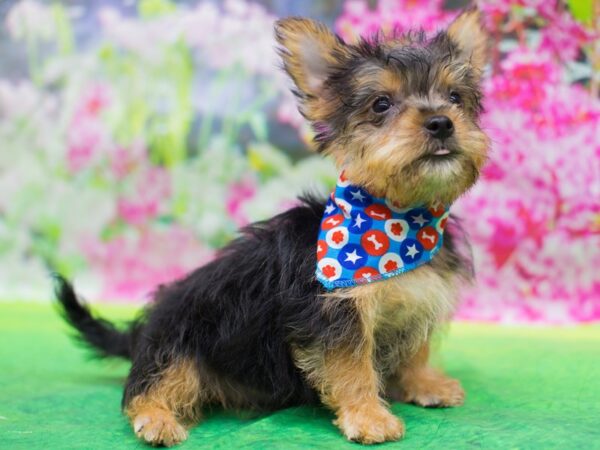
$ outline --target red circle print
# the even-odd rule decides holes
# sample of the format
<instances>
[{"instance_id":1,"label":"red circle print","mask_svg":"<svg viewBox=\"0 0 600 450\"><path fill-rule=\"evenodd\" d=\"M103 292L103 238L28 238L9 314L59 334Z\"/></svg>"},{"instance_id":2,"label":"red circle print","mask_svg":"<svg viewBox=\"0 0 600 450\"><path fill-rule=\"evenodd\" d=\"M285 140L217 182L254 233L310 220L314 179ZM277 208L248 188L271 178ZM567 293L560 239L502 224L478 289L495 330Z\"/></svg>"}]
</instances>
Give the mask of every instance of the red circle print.
<instances>
[{"instance_id":1,"label":"red circle print","mask_svg":"<svg viewBox=\"0 0 600 450\"><path fill-rule=\"evenodd\" d=\"M396 236L400 236L403 232L404 230L402 224L398 222L394 222L390 227L390 232Z\"/></svg>"},{"instance_id":2,"label":"red circle print","mask_svg":"<svg viewBox=\"0 0 600 450\"><path fill-rule=\"evenodd\" d=\"M339 244L344 241L345 237L344 233L340 230L338 230L333 233L331 238L334 243Z\"/></svg>"},{"instance_id":3,"label":"red circle print","mask_svg":"<svg viewBox=\"0 0 600 450\"><path fill-rule=\"evenodd\" d=\"M322 269L322 273L328 278L332 278L336 276L336 268L332 265L325 265Z\"/></svg>"},{"instance_id":4,"label":"red circle print","mask_svg":"<svg viewBox=\"0 0 600 450\"><path fill-rule=\"evenodd\" d=\"M362 236L361 241L361 245L364 249L369 255L380 256L386 253L389 247L389 239L384 232L377 230L369 230Z\"/></svg>"},{"instance_id":5,"label":"red circle print","mask_svg":"<svg viewBox=\"0 0 600 450\"><path fill-rule=\"evenodd\" d=\"M390 219L392 215L390 210L387 206L380 204L375 203L371 205L365 209L365 213L370 217L376 220L385 220Z\"/></svg>"},{"instance_id":6,"label":"red circle print","mask_svg":"<svg viewBox=\"0 0 600 450\"><path fill-rule=\"evenodd\" d=\"M417 239L422 245L426 250L431 250L438 244L439 236L436 230L432 226L428 226L419 230L417 234Z\"/></svg>"},{"instance_id":7,"label":"red circle print","mask_svg":"<svg viewBox=\"0 0 600 450\"><path fill-rule=\"evenodd\" d=\"M318 240L317 249L317 259L319 260L323 258L327 253L328 249L328 246L325 240Z\"/></svg>"},{"instance_id":8,"label":"red circle print","mask_svg":"<svg viewBox=\"0 0 600 450\"><path fill-rule=\"evenodd\" d=\"M398 269L398 263L395 261L390 259L384 264L384 268L386 272L387 273L392 272Z\"/></svg>"},{"instance_id":9,"label":"red circle print","mask_svg":"<svg viewBox=\"0 0 600 450\"><path fill-rule=\"evenodd\" d=\"M355 271L354 278L354 279L359 280L368 281L379 274L379 273L376 269L372 267L367 266L359 269Z\"/></svg>"},{"instance_id":10,"label":"red circle print","mask_svg":"<svg viewBox=\"0 0 600 450\"><path fill-rule=\"evenodd\" d=\"M324 230L328 230L340 225L341 225L344 219L343 215L339 214L336 214L331 216L324 219L322 223L322 229Z\"/></svg>"},{"instance_id":11,"label":"red circle print","mask_svg":"<svg viewBox=\"0 0 600 450\"><path fill-rule=\"evenodd\" d=\"M445 211L443 204L438 202L438 203L433 204L429 209L430 214L431 213L433 217L439 217L443 215Z\"/></svg>"}]
</instances>

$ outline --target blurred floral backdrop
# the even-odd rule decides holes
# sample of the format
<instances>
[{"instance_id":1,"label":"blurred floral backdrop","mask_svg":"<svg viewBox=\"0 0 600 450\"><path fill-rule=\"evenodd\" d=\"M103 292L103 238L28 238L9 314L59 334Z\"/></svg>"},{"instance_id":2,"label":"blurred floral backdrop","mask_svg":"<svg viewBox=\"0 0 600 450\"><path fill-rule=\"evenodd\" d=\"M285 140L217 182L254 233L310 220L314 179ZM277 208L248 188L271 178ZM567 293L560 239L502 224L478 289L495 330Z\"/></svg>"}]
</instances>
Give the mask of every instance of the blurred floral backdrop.
<instances>
[{"instance_id":1,"label":"blurred floral backdrop","mask_svg":"<svg viewBox=\"0 0 600 450\"><path fill-rule=\"evenodd\" d=\"M156 284L176 278L211 258L215 250L234 236L239 226L271 215L293 204L296 195L308 190L325 193L334 185L336 174L331 162L309 153L311 133L299 116L274 52L271 26L277 15L300 14L325 20L348 42L381 28L407 29L417 23L430 33L449 23L464 2L398 0L305 2L193 1L144 0L137 2L40 2L27 0L3 2L0 48L0 297L4 299L49 299L49 268L73 277L90 299L144 300ZM492 155L480 183L453 208L462 216L473 243L478 283L465 292L461 318L505 321L566 322L600 320L600 52L599 1L498 0L480 2L493 37L493 56L485 86L486 98L483 125L493 139Z\"/></svg>"}]
</instances>

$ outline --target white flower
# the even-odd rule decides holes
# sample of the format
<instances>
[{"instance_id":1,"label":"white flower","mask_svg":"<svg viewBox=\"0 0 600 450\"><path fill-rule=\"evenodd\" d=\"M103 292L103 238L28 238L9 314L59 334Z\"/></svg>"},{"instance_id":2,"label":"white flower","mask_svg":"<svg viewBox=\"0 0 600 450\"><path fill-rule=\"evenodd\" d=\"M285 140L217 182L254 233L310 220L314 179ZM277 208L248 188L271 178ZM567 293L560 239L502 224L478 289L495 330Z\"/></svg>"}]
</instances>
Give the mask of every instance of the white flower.
<instances>
[{"instance_id":1,"label":"white flower","mask_svg":"<svg viewBox=\"0 0 600 450\"><path fill-rule=\"evenodd\" d=\"M22 0L17 2L9 11L5 20L5 24L11 36L16 39L20 39L36 37L44 39L48 39L55 35L55 24L52 18L52 12L50 7L32 0Z\"/></svg>"}]
</instances>

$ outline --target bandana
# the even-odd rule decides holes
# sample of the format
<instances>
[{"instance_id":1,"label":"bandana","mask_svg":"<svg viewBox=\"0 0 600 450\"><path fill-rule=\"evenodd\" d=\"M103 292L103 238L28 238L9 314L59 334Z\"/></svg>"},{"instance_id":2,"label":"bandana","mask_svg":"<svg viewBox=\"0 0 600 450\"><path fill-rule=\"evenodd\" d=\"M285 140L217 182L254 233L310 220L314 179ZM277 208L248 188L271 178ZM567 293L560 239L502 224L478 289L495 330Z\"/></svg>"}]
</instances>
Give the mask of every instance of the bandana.
<instances>
[{"instance_id":1,"label":"bandana","mask_svg":"<svg viewBox=\"0 0 600 450\"><path fill-rule=\"evenodd\" d=\"M369 194L365 189L349 183L342 171L334 191L327 202L321 223L317 247L317 279L328 289L354 286L385 279L410 271L430 261L442 246L444 229L449 215L449 208L441 204L401 208L384 198L379 198Z\"/></svg>"}]
</instances>

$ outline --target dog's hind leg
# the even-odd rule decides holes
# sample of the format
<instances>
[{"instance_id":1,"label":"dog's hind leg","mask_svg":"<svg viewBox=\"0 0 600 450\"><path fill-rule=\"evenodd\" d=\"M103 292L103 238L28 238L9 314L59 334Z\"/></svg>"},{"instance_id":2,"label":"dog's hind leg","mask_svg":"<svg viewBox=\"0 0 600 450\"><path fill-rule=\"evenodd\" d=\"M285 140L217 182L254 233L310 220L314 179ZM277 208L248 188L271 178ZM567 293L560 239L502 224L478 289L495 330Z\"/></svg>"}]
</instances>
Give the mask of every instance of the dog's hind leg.
<instances>
[{"instance_id":1,"label":"dog's hind leg","mask_svg":"<svg viewBox=\"0 0 600 450\"><path fill-rule=\"evenodd\" d=\"M170 364L166 369L157 374L143 392L128 398L127 389L133 389L134 380L130 377L126 391L124 410L131 422L135 433L141 439L153 445L172 446L187 439L188 433L187 428L195 423L200 419L203 390L197 367L191 360L180 360ZM131 374L135 373L135 361Z\"/></svg>"}]
</instances>

